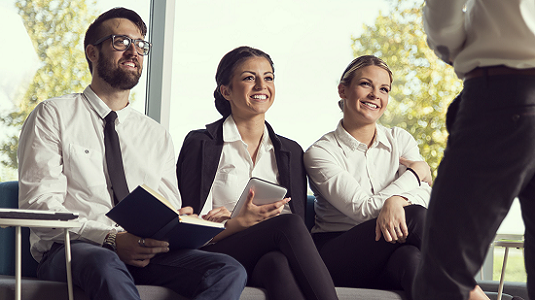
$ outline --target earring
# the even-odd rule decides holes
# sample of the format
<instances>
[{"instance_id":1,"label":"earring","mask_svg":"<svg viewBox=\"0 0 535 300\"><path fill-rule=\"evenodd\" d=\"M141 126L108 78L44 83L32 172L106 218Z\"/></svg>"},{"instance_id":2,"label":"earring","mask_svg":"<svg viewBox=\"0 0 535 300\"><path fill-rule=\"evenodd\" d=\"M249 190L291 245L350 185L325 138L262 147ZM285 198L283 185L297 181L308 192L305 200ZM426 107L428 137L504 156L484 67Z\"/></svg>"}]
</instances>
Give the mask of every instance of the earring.
<instances>
[{"instance_id":1,"label":"earring","mask_svg":"<svg viewBox=\"0 0 535 300\"><path fill-rule=\"evenodd\" d=\"M338 102L339 109L340 108L343 112L344 104L344 99L340 99Z\"/></svg>"}]
</instances>

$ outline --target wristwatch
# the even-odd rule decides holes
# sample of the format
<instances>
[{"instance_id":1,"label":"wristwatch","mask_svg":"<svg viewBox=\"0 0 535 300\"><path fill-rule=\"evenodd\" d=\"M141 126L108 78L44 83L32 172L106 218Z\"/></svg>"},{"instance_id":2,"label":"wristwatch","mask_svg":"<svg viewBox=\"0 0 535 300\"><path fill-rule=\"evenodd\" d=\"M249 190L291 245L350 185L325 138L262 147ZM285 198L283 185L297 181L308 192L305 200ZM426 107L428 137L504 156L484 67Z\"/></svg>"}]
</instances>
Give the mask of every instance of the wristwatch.
<instances>
[{"instance_id":1,"label":"wristwatch","mask_svg":"<svg viewBox=\"0 0 535 300\"><path fill-rule=\"evenodd\" d=\"M103 247L111 250L115 252L116 252L117 248L116 247L116 239L117 233L114 229L107 234L107 235L102 246Z\"/></svg>"}]
</instances>

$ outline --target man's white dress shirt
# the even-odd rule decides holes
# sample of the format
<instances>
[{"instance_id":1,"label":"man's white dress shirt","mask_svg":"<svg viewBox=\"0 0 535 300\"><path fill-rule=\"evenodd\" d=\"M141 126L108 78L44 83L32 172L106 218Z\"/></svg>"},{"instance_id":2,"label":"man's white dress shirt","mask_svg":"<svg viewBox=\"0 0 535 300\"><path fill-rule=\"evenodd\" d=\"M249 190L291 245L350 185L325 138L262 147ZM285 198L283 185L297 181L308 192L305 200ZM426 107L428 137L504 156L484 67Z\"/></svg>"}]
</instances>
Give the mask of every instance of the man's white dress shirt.
<instances>
[{"instance_id":1,"label":"man's white dress shirt","mask_svg":"<svg viewBox=\"0 0 535 300\"><path fill-rule=\"evenodd\" d=\"M46 100L39 104L29 116L23 126L19 142L19 208L58 211L78 212L82 226L71 230L71 239L101 244L108 232L114 228L123 230L114 226L114 222L105 215L113 206L113 198L106 165L104 139L104 118L111 110L88 86L83 93L72 94ZM117 112L116 129L120 142L126 179L130 192L139 185L145 184L163 195L178 209L181 205L175 170L175 155L170 134L158 123L128 106ZM31 230L30 242L32 255L40 262L44 252L49 250L54 241L63 242L62 230L36 228Z\"/></svg>"},{"instance_id":2,"label":"man's white dress shirt","mask_svg":"<svg viewBox=\"0 0 535 300\"><path fill-rule=\"evenodd\" d=\"M316 223L311 232L346 231L363 222L377 217L386 199L396 195L404 197L414 204L418 204L427 207L431 190L430 186L426 183L422 182L420 187L415 175L406 169L399 161L400 156L415 161L422 161L416 141L408 132L398 127L386 128L378 124L376 126L376 135L371 147L358 141L345 130L340 122L336 130L325 135L311 146L304 154L304 163L311 181L310 185L316 197L315 209L316 213Z\"/></svg>"},{"instance_id":3,"label":"man's white dress shirt","mask_svg":"<svg viewBox=\"0 0 535 300\"><path fill-rule=\"evenodd\" d=\"M424 9L424 25L428 38L429 45L444 61L452 63L459 78L464 78L464 74L478 67L503 65L517 69L535 68L535 0L529 0L438 0L427 0Z\"/></svg>"},{"instance_id":4,"label":"man's white dress shirt","mask_svg":"<svg viewBox=\"0 0 535 300\"><path fill-rule=\"evenodd\" d=\"M224 143L216 174L206 201L204 206L201 211L201 215L207 214L211 209L223 206L231 212L251 177L257 177L280 185L279 174L275 155L275 151L266 126L264 124L264 133L257 153L256 162L253 161L247 149L247 145L242 139L232 115L231 115L223 122L223 137ZM291 212L288 203L284 209L285 213Z\"/></svg>"}]
</instances>

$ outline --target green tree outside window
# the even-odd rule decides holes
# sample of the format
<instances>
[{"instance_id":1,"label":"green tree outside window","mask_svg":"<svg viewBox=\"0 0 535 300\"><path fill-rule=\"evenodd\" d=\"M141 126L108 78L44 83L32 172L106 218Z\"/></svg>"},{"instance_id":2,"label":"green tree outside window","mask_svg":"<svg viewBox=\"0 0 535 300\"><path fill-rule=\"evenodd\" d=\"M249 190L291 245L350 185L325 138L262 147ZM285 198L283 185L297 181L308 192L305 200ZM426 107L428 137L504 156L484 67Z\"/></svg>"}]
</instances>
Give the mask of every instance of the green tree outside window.
<instances>
[{"instance_id":1,"label":"green tree outside window","mask_svg":"<svg viewBox=\"0 0 535 300\"><path fill-rule=\"evenodd\" d=\"M88 7L85 0L18 0L15 4L31 39L41 64L33 79L27 91L15 100L16 110L9 112L4 112L0 117L0 121L3 126L19 129L28 115L38 103L46 99L83 90L89 84L91 79L84 52L83 43L85 32L90 23L96 18L96 13ZM18 135L13 135L0 147L0 152L4 158L1 162L2 167L17 169L18 165L16 155L18 144ZM92 2L92 8L96 4Z\"/></svg>"}]
</instances>

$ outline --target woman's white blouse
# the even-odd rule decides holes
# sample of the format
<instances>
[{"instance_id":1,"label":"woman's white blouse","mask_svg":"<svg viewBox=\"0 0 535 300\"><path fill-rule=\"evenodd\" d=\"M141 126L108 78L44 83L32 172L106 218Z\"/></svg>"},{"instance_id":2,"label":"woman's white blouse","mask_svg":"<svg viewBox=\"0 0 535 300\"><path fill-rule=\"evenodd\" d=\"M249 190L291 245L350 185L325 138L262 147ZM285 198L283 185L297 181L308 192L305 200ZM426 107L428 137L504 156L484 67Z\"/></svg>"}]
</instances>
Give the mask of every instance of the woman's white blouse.
<instances>
[{"instance_id":1,"label":"woman's white blouse","mask_svg":"<svg viewBox=\"0 0 535 300\"><path fill-rule=\"evenodd\" d=\"M253 161L247 149L247 144L242 140L236 124L232 116L230 116L223 122L223 135L224 143L217 171L208 196L204 206L201 211L201 215L205 215L213 208L224 206L231 212L248 182L251 177L257 177L274 183L279 184L279 174L276 161L274 147L269 136L269 133L264 124L264 134L257 153L256 162ZM284 208L284 213L290 213L291 211L288 204Z\"/></svg>"},{"instance_id":2,"label":"woman's white blouse","mask_svg":"<svg viewBox=\"0 0 535 300\"><path fill-rule=\"evenodd\" d=\"M386 199L396 195L404 197L414 204L418 204L427 207L432 187L423 182L419 185L418 181L413 173L406 171L406 167L400 164L399 158L403 157L415 161L422 161L416 141L408 132L398 127L388 128L377 124L375 140L370 148L365 144L359 142L346 131L340 122L336 130L325 135L317 141L305 152L304 161L310 180L310 185L316 197L315 209L316 213L316 223L312 232L346 231L358 224L377 217Z\"/></svg>"}]
</instances>

